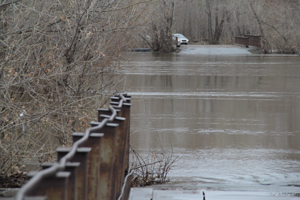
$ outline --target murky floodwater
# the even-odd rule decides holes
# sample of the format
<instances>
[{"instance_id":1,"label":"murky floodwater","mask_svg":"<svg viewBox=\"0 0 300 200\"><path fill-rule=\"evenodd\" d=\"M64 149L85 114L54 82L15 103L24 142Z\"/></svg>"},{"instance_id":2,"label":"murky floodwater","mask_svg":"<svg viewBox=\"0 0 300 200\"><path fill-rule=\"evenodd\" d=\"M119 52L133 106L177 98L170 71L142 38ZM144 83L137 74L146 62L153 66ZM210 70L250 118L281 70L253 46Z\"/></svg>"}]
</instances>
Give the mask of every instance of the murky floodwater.
<instances>
[{"instance_id":1,"label":"murky floodwater","mask_svg":"<svg viewBox=\"0 0 300 200\"><path fill-rule=\"evenodd\" d=\"M127 75L126 86L128 93L132 95L131 122L132 137L131 144L142 152L146 152L150 149L157 149L161 146L168 151L172 150L180 159L170 172L169 176L172 182L190 187L198 187L226 190L233 190L291 192L300 192L300 57L240 55L236 56L220 55L192 55L176 53L168 54L135 53L131 61L124 64L124 71Z\"/></svg>"}]
</instances>

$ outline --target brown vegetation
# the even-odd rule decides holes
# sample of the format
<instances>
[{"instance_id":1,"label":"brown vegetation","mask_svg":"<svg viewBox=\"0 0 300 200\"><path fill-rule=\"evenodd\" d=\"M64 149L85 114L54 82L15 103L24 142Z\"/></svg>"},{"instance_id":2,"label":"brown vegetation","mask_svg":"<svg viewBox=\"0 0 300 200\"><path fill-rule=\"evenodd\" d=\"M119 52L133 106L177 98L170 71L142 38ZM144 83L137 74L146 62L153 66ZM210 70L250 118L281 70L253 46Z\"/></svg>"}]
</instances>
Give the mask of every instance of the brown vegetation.
<instances>
[{"instance_id":1,"label":"brown vegetation","mask_svg":"<svg viewBox=\"0 0 300 200\"><path fill-rule=\"evenodd\" d=\"M138 153L135 149L131 147L131 162L132 164L131 169L135 172L134 177L131 183L132 187L141 187L156 184L160 184L168 182L170 180L166 177L174 164L178 161L179 157L174 154L174 152L166 152L162 147L158 150L151 151L145 155Z\"/></svg>"},{"instance_id":2,"label":"brown vegetation","mask_svg":"<svg viewBox=\"0 0 300 200\"><path fill-rule=\"evenodd\" d=\"M0 34L0 120L0 173L8 176L15 171L24 170L26 163L36 163L55 160L53 156L58 145L64 145L68 146L71 142L70 133L79 132L85 129L91 119L96 117L89 111L103 106L111 94L118 91L121 78L118 74L119 62L121 58L120 52L130 47L129 40L132 32L137 26L137 18L143 11L142 6L139 2L118 0L106 1L82 0L70 0L62 1L56 0L42 1L21 0L17 1L1 1L0 8L1 25Z\"/></svg>"}]
</instances>

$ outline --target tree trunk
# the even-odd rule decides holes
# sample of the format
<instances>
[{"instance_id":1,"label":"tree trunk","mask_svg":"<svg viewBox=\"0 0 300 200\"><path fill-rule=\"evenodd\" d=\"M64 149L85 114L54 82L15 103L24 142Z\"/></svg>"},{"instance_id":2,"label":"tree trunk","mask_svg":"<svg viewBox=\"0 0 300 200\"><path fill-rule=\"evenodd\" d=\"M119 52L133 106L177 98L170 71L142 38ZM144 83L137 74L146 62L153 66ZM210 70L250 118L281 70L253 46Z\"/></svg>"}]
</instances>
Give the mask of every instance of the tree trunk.
<instances>
[{"instance_id":1,"label":"tree trunk","mask_svg":"<svg viewBox=\"0 0 300 200\"><path fill-rule=\"evenodd\" d=\"M261 35L262 43L261 45L265 52L267 52L271 47L265 36L263 26L262 28L262 23L260 19L254 9L252 3L250 3L250 6L256 20L257 20L259 27Z\"/></svg>"},{"instance_id":2,"label":"tree trunk","mask_svg":"<svg viewBox=\"0 0 300 200\"><path fill-rule=\"evenodd\" d=\"M208 30L207 28L208 32L208 40L211 44L212 40L212 20L211 13L210 0L206 0L206 12L208 16L207 21L208 19L207 23L208 21L207 25L208 27L207 26Z\"/></svg>"},{"instance_id":3,"label":"tree trunk","mask_svg":"<svg viewBox=\"0 0 300 200\"><path fill-rule=\"evenodd\" d=\"M220 38L222 35L223 27L225 19L225 13L223 10L223 14L222 19L219 25L218 14L218 9L216 9L216 19L215 17L216 22L215 29L212 41L212 44L219 44Z\"/></svg>"}]
</instances>

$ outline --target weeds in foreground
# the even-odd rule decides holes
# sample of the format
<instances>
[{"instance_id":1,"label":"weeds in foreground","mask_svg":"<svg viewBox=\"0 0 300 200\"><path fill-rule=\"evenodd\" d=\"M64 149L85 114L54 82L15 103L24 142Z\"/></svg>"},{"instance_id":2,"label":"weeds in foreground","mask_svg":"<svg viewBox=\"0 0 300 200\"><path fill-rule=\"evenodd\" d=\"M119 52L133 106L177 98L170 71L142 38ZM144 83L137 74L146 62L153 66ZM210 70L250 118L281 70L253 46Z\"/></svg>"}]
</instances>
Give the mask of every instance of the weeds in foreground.
<instances>
[{"instance_id":1,"label":"weeds in foreground","mask_svg":"<svg viewBox=\"0 0 300 200\"><path fill-rule=\"evenodd\" d=\"M173 151L169 153L165 152L161 147L160 151L151 151L146 155L142 155L138 153L135 149L131 147L131 169L134 170L134 177L131 184L132 187L141 187L155 184L159 184L168 182L169 180L167 177L168 174L175 162L178 161L179 157L175 155Z\"/></svg>"}]
</instances>

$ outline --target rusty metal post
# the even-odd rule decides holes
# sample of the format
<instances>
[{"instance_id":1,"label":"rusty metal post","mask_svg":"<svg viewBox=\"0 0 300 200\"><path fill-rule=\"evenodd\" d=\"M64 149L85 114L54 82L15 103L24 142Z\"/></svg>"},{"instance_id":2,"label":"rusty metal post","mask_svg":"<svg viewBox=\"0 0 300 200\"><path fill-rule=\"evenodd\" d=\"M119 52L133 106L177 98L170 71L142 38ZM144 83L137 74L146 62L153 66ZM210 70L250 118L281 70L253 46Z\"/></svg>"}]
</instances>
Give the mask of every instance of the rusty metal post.
<instances>
[{"instance_id":1,"label":"rusty metal post","mask_svg":"<svg viewBox=\"0 0 300 200\"><path fill-rule=\"evenodd\" d=\"M244 36L249 38L249 45L252 46L258 47L261 48L261 36L257 35L246 35Z\"/></svg>"},{"instance_id":2,"label":"rusty metal post","mask_svg":"<svg viewBox=\"0 0 300 200\"><path fill-rule=\"evenodd\" d=\"M115 148L115 140L116 130L118 126L118 124L112 123L108 123L101 129L104 133L104 135L101 140L100 161L100 188L99 195L101 200L116 200L115 196L112 192L112 186L113 188L115 182L115 178L113 172L114 160L116 159ZM91 123L92 126L96 126L98 123L95 124Z\"/></svg>"},{"instance_id":3,"label":"rusty metal post","mask_svg":"<svg viewBox=\"0 0 300 200\"><path fill-rule=\"evenodd\" d=\"M88 183L87 181L88 189L88 200L96 200L100 198L99 195L100 186L99 182L100 178L100 158L101 138L102 138L104 134L102 133L91 133L88 139L82 146L87 147L91 147L91 151L88 155L88 165L87 169L88 173ZM85 133L73 133L73 141L74 143L83 137Z\"/></svg>"},{"instance_id":4,"label":"rusty metal post","mask_svg":"<svg viewBox=\"0 0 300 200\"><path fill-rule=\"evenodd\" d=\"M120 99L121 98L117 96L113 96L112 98L111 96L111 102L118 102L119 104ZM127 101L122 103L131 103L131 96L124 96L126 100Z\"/></svg>"},{"instance_id":5,"label":"rusty metal post","mask_svg":"<svg viewBox=\"0 0 300 200\"><path fill-rule=\"evenodd\" d=\"M67 195L67 193L68 179L71 173L69 172L57 172L56 174L45 178L41 180L39 184L35 187L30 190L27 194L27 196L47 196L47 200L67 200L68 193ZM30 177L34 176L37 172L29 172L28 175Z\"/></svg>"},{"instance_id":6,"label":"rusty metal post","mask_svg":"<svg viewBox=\"0 0 300 200\"><path fill-rule=\"evenodd\" d=\"M97 109L98 113L98 122L101 122L100 118L99 118L101 114L110 115L112 114L110 110L108 109L99 109L101 108Z\"/></svg>"},{"instance_id":7,"label":"rusty metal post","mask_svg":"<svg viewBox=\"0 0 300 200\"><path fill-rule=\"evenodd\" d=\"M115 185L114 185L112 193L114 193L116 197L119 197L122 187L124 176L124 161L125 153L124 155L126 144L126 131L125 122L126 118L121 117L117 117L111 122L119 124L116 131L115 142L115 149L116 159L114 163L113 174L115 174ZM100 115L100 119L108 118L111 116L107 115Z\"/></svg>"},{"instance_id":8,"label":"rusty metal post","mask_svg":"<svg viewBox=\"0 0 300 200\"><path fill-rule=\"evenodd\" d=\"M77 184L76 182L77 194L76 199L79 200L86 200L87 198L87 162L88 154L91 150L91 148L85 147L80 147L82 148L78 148L76 153L74 157L71 160L71 162L80 162L80 166L78 167L77 174ZM61 148L57 148L57 159L59 160L68 153L71 149L72 148L65 148L59 147Z\"/></svg>"},{"instance_id":9,"label":"rusty metal post","mask_svg":"<svg viewBox=\"0 0 300 200\"><path fill-rule=\"evenodd\" d=\"M127 118L126 119L125 123L124 128L126 131L126 142L124 160L124 169L125 173L123 177L125 177L125 175L127 175L129 168L129 154L130 136L130 110L131 104L129 103L123 103L122 107L119 113L117 114L121 117ZM116 107L116 102L111 102L111 104L114 106L112 107Z\"/></svg>"},{"instance_id":10,"label":"rusty metal post","mask_svg":"<svg viewBox=\"0 0 300 200\"><path fill-rule=\"evenodd\" d=\"M117 96L112 96L111 98L111 102L119 102L120 98Z\"/></svg>"},{"instance_id":11,"label":"rusty metal post","mask_svg":"<svg viewBox=\"0 0 300 200\"><path fill-rule=\"evenodd\" d=\"M67 195L68 193L67 199L70 200L75 200L75 198L77 195L76 191L77 173L77 168L78 168L80 164L79 162L73 162L75 163L68 162L70 163L66 163L66 166L64 171L70 172L71 173L68 180L68 184L67 188L68 192ZM51 163L47 162L41 164L42 169L46 169L52 166L55 163Z\"/></svg>"}]
</instances>

